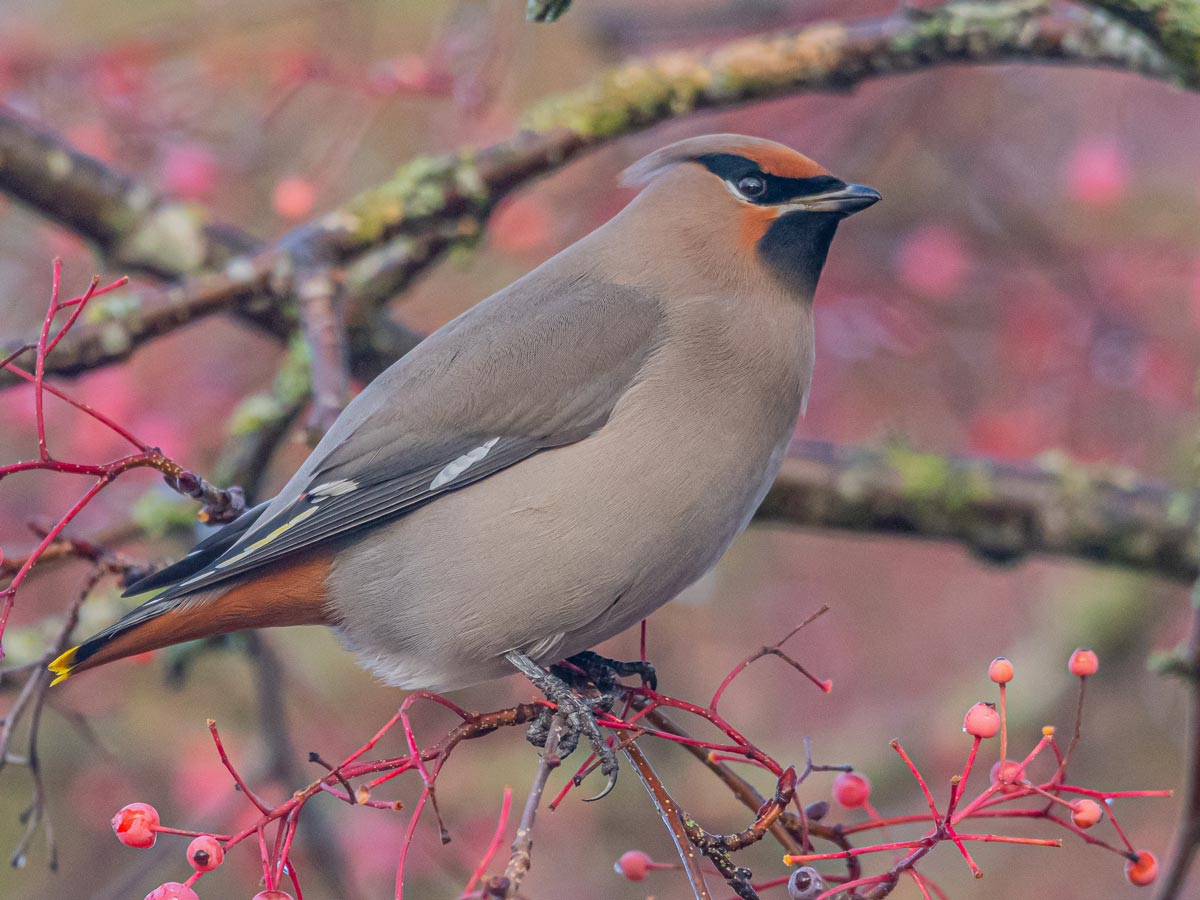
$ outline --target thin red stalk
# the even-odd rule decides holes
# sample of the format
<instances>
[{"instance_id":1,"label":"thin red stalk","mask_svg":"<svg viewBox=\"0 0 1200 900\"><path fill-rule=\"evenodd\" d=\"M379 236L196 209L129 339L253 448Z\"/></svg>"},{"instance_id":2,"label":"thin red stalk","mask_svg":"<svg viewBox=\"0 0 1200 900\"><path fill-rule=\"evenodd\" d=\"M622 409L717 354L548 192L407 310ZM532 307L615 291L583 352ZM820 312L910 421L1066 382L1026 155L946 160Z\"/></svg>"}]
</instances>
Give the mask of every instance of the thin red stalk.
<instances>
[{"instance_id":1,"label":"thin red stalk","mask_svg":"<svg viewBox=\"0 0 1200 900\"><path fill-rule=\"evenodd\" d=\"M219 755L220 760L239 788L252 803L259 809L260 813L267 815L272 810L252 792L243 780L230 760L218 732L215 719L208 719L208 726Z\"/></svg>"},{"instance_id":2,"label":"thin red stalk","mask_svg":"<svg viewBox=\"0 0 1200 900\"><path fill-rule=\"evenodd\" d=\"M14 600L16 591L22 581L35 564L40 555L57 537L94 496L108 484L111 478L101 477L83 496L54 527L49 530L43 539L29 556L7 587L1 593L4 598L3 606L0 610L0 634L3 634ZM3 659L3 648L0 646L0 659Z\"/></svg>"},{"instance_id":3,"label":"thin red stalk","mask_svg":"<svg viewBox=\"0 0 1200 900\"><path fill-rule=\"evenodd\" d=\"M999 686L999 709L1001 729L1000 758L1001 765L1007 760L1007 742L1008 738L1007 733L1006 696L1006 684L1002 682Z\"/></svg>"},{"instance_id":4,"label":"thin red stalk","mask_svg":"<svg viewBox=\"0 0 1200 900\"><path fill-rule=\"evenodd\" d=\"M815 900L830 900L845 891L849 889L872 884L878 884L886 880L884 876L869 876L845 882L821 893Z\"/></svg>"},{"instance_id":5,"label":"thin red stalk","mask_svg":"<svg viewBox=\"0 0 1200 900\"><path fill-rule=\"evenodd\" d=\"M1110 822L1120 838L1130 853L1137 852L1120 825L1112 809L1112 804L1105 803L1106 809Z\"/></svg>"},{"instance_id":6,"label":"thin red stalk","mask_svg":"<svg viewBox=\"0 0 1200 900\"><path fill-rule=\"evenodd\" d=\"M191 837L210 836L221 842L226 842L230 840L230 836L211 832L189 831L189 830L173 828L160 825L153 830L159 834L168 834L180 836Z\"/></svg>"},{"instance_id":7,"label":"thin red stalk","mask_svg":"<svg viewBox=\"0 0 1200 900\"><path fill-rule=\"evenodd\" d=\"M1032 846L1061 847L1062 843L1061 839L1046 839L987 834L957 834L962 841L990 843L994 842Z\"/></svg>"},{"instance_id":8,"label":"thin red stalk","mask_svg":"<svg viewBox=\"0 0 1200 900\"><path fill-rule=\"evenodd\" d=\"M289 860L285 868L287 874L296 893L296 900L303 900L303 894L300 885L298 876L293 863Z\"/></svg>"},{"instance_id":9,"label":"thin red stalk","mask_svg":"<svg viewBox=\"0 0 1200 900\"><path fill-rule=\"evenodd\" d=\"M1107 801L1111 799L1143 797L1164 798L1173 796L1173 790L1113 791L1100 791L1072 785L1058 785L1057 789L1061 791L1075 793Z\"/></svg>"},{"instance_id":10,"label":"thin red stalk","mask_svg":"<svg viewBox=\"0 0 1200 900\"><path fill-rule=\"evenodd\" d=\"M146 452L150 451L150 446L110 418L84 402L76 400L51 384L43 384L41 389L55 396L104 425L132 444L140 450ZM36 383L35 376L17 366L9 364L0 364L0 368L5 368L19 378L31 383Z\"/></svg>"},{"instance_id":11,"label":"thin red stalk","mask_svg":"<svg viewBox=\"0 0 1200 900\"><path fill-rule=\"evenodd\" d=\"M398 862L395 886L395 900L403 900L404 872L408 853L412 843L416 826L430 793L430 788L426 784L415 806L404 836Z\"/></svg>"},{"instance_id":12,"label":"thin red stalk","mask_svg":"<svg viewBox=\"0 0 1200 900\"><path fill-rule=\"evenodd\" d=\"M941 817L937 809L935 801L923 777L916 766L897 740L891 740L890 745L900 756L918 784L925 798L930 810L931 815L936 826L941 824Z\"/></svg>"},{"instance_id":13,"label":"thin red stalk","mask_svg":"<svg viewBox=\"0 0 1200 900\"><path fill-rule=\"evenodd\" d=\"M923 877L914 869L909 869L908 873L916 884L921 893L923 900L933 900L925 886Z\"/></svg>"},{"instance_id":14,"label":"thin red stalk","mask_svg":"<svg viewBox=\"0 0 1200 900\"><path fill-rule=\"evenodd\" d=\"M47 354L54 350L63 337L73 326L75 322L86 306L91 300L124 286L129 282L128 276L124 276L104 287L99 287L99 276L93 276L92 282L84 295L64 302L58 305L58 310L75 307L71 314L55 336L49 343L46 349Z\"/></svg>"},{"instance_id":15,"label":"thin red stalk","mask_svg":"<svg viewBox=\"0 0 1200 900\"><path fill-rule=\"evenodd\" d=\"M475 886L482 878L490 866L491 862L498 850L504 836L511 807L512 793L511 787L505 786L504 796L496 830L480 862L473 873L461 896L460 900L471 894Z\"/></svg>"},{"instance_id":16,"label":"thin red stalk","mask_svg":"<svg viewBox=\"0 0 1200 900\"><path fill-rule=\"evenodd\" d=\"M274 890L275 886L270 858L266 842L265 835L262 825L256 829L259 845L264 877L264 882L266 890Z\"/></svg>"},{"instance_id":17,"label":"thin red stalk","mask_svg":"<svg viewBox=\"0 0 1200 900\"><path fill-rule=\"evenodd\" d=\"M298 824L300 810L298 806L284 821L286 825L286 836L276 858L276 881L279 882L284 871L289 865L290 852Z\"/></svg>"},{"instance_id":18,"label":"thin red stalk","mask_svg":"<svg viewBox=\"0 0 1200 900\"><path fill-rule=\"evenodd\" d=\"M53 262L52 293L49 309L43 321L37 344L35 362L34 385L35 413L39 458L44 461L50 460L45 431L42 385L44 381L46 348L50 329L57 307L61 283L62 261L57 257Z\"/></svg>"}]
</instances>

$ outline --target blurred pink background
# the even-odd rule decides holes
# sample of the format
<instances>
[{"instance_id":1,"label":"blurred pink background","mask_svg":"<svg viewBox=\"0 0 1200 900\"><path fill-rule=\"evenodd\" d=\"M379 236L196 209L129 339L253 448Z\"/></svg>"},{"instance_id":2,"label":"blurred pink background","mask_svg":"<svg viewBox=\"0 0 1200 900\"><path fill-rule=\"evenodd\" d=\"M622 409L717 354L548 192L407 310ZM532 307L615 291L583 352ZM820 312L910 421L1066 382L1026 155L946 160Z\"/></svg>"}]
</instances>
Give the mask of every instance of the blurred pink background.
<instances>
[{"instance_id":1,"label":"blurred pink background","mask_svg":"<svg viewBox=\"0 0 1200 900\"><path fill-rule=\"evenodd\" d=\"M770 137L803 150L843 177L878 187L885 202L841 228L817 296L817 381L797 437L848 442L900 441L923 451L1028 459L1051 450L1192 485L1196 442L1193 384L1200 357L1200 97L1134 76L1086 70L1008 66L941 69L871 82L851 93L801 96L678 121L606 146L505 201L477 249L454 254L393 304L395 318L419 330L432 329L602 223L632 196L614 185L621 169L653 148L686 135L727 130ZM379 182L409 157L504 138L531 103L628 56L837 17L890 14L894 2L595 3L584 0L554 27L525 26L515 4L495 2L142 2L10 0L0 14L0 100L58 129L79 148L267 239ZM1094 646L1102 658L1072 779L1102 789L1181 787L1183 688L1146 671L1147 655L1186 636L1187 588L1114 569L1040 559L997 569L950 546L755 527L741 538L714 572L650 620L650 653L669 692L702 702L737 660L827 603L833 610L794 641L794 653L836 689L825 697L773 660L758 663L724 700L728 716L779 758L802 763L805 734L822 762L851 762L874 780L876 806L887 815L922 811L922 799L887 743L899 737L933 783L944 785L966 756L961 714L977 699L993 699L986 663L1003 653L1017 665L1010 699L1016 752L1033 747L1044 723L1069 733L1076 694L1065 660L1076 645ZM43 748L62 863L54 876L37 842L24 871L0 866L0 896L131 898L187 873L183 840L162 838L154 851L130 851L111 837L107 819L126 801L154 802L172 826L226 828L247 815L209 744L204 719L214 716L248 776L265 764L251 668L238 653L207 654L181 691L163 686L163 660L115 665L72 682L54 696L57 710L85 713L100 742L93 746L59 711L47 713ZM210 470L236 402L269 384L283 348L221 316L186 327L72 389L197 471ZM612 873L613 860L633 846L670 861L671 842L632 772L598 805L569 800L539 821L529 898L684 898L681 876L662 872L637 885ZM409 866L412 897L457 896L491 835L505 784L522 803L536 757L515 730L459 749L438 791L454 842L441 848L432 825L421 828ZM284 658L297 755L344 756L391 714L401 696L358 670L327 633L298 628L265 635ZM975 855L987 877L975 882L949 846L923 868L955 899L1145 897L1123 880L1120 860L1068 837L1063 850L982 846ZM81 242L12 202L0 200L0 334L29 334L45 310L52 256L63 256L69 285L81 290L100 263ZM406 815L351 808L324 799L357 898L389 897ZM56 517L80 488L69 477L10 478L0 492L0 544L10 554L29 544L24 522ZM652 760L687 808L716 832L744 828L748 815L681 751L652 745ZM78 590L80 568L41 572L19 598L13 624L29 643L32 625ZM78 535L119 525L147 492L168 495L152 476L124 477L79 519ZM119 449L111 437L56 406L50 440L60 457L102 460ZM1177 801L1123 802L1117 809L1137 845L1167 852ZM33 453L31 395L12 389L0 395L0 459ZM257 862L247 847L200 883L201 898L252 896ZM0 778L0 849L16 844L29 782L12 767ZM514 678L454 698L470 708L494 708L531 694ZM186 550L186 538L132 543L125 550L161 562ZM766 842L744 857L761 879L783 873L778 851ZM307 452L298 437L273 462L277 485ZM310 900L332 897L302 853L297 860ZM108 588L86 616L89 629L117 613ZM633 632L604 647L616 657L637 656ZM828 797L827 775L802 786L805 802ZM447 720L427 713L422 726L431 737ZM1036 823L1006 831L1058 837ZM411 804L415 781L402 779L398 794ZM396 84L445 92L408 96ZM263 789L281 799L300 784ZM892 896L920 896L907 881Z\"/></svg>"}]
</instances>

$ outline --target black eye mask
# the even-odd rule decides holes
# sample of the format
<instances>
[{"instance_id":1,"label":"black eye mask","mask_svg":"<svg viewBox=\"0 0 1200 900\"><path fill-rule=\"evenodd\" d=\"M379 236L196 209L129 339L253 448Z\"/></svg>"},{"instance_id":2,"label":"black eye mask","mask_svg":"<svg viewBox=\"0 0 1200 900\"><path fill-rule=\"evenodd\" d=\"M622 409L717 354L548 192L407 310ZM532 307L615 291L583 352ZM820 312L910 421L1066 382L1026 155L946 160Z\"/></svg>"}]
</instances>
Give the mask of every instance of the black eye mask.
<instances>
[{"instance_id":1,"label":"black eye mask","mask_svg":"<svg viewBox=\"0 0 1200 900\"><path fill-rule=\"evenodd\" d=\"M698 162L722 179L736 186L739 180L747 176L754 176L762 179L767 189L755 197L747 197L747 201L763 206L778 205L795 199L846 188L846 183L832 176L818 176L806 178L793 178L778 176L763 172L755 162L745 157L734 154L709 154L696 158Z\"/></svg>"}]
</instances>

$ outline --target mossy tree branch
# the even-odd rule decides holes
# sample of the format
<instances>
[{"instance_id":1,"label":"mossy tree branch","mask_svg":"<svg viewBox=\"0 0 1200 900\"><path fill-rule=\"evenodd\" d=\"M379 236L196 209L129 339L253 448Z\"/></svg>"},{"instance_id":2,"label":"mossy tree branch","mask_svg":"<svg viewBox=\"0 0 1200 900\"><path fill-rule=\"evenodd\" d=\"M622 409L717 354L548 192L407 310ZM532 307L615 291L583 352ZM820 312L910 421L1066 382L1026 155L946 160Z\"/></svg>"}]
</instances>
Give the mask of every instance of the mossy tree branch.
<instances>
[{"instance_id":1,"label":"mossy tree branch","mask_svg":"<svg viewBox=\"0 0 1200 900\"><path fill-rule=\"evenodd\" d=\"M346 296L346 307L363 322L374 321L377 308L433 263L456 241L477 234L494 204L512 190L605 142L694 112L818 90L844 90L866 79L954 64L1053 63L1114 68L1166 79L1176 76L1164 54L1139 33L1112 19L1071 9L1044 12L1024 0L950 3L931 12L904 11L881 19L817 24L789 34L739 39L705 52L676 51L614 67L584 89L548 99L530 113L520 134L488 148L411 161L392 178L250 257L232 257L220 271L193 277L164 297L145 299L111 311L108 321L77 329L51 360L54 373L70 374L124 359L141 343L205 314L231 309L279 319L279 334L294 328L294 276L297 268L365 266L373 292L363 297ZM24 196L68 224L49 201L52 189L27 187ZM107 194L118 207L129 190L119 179ZM95 232L88 235L108 246L121 246L124 239ZM100 163L78 161L72 167L101 177ZM402 336L389 350L401 351L412 343ZM36 182L36 166L25 174Z\"/></svg>"},{"instance_id":2,"label":"mossy tree branch","mask_svg":"<svg viewBox=\"0 0 1200 900\"><path fill-rule=\"evenodd\" d=\"M986 459L964 459L921 453L897 447L881 449L803 441L795 445L754 521L813 528L947 540L961 544L989 562L1010 562L1035 553L1124 566L1181 582L1195 579L1200 569L1200 494L1147 481L1126 470L1107 470L1077 465L1062 457L1047 457L1039 464L1005 464Z\"/></svg>"},{"instance_id":3,"label":"mossy tree branch","mask_svg":"<svg viewBox=\"0 0 1200 900\"><path fill-rule=\"evenodd\" d=\"M1086 5L1102 10L1148 35L1167 55L1177 68L1183 85L1193 89L1200 88L1200 3L1195 0L1085 0Z\"/></svg>"}]
</instances>

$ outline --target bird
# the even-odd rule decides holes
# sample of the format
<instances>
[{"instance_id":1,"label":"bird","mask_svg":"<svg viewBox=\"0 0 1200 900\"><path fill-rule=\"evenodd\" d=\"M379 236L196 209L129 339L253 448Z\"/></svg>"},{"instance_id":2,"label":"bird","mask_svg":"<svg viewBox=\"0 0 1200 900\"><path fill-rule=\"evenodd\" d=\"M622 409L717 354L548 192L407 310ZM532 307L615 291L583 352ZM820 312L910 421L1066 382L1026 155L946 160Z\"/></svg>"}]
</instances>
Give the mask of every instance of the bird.
<instances>
[{"instance_id":1,"label":"bird","mask_svg":"<svg viewBox=\"0 0 1200 900\"><path fill-rule=\"evenodd\" d=\"M716 134L684 139L654 151L624 171L623 181L640 192L608 222L434 332L357 394L279 493L206 538L179 561L129 586L127 596L149 594L144 603L49 664L57 682L109 662L177 643L250 628L317 624L330 626L368 671L400 688L448 691L521 671L598 750L611 788L617 766L584 699L546 668L642 621L710 569L748 523L776 475L809 394L814 362L813 295L832 240L842 219L881 200L875 189L843 181L809 158L778 142L743 135Z\"/></svg>"}]
</instances>

